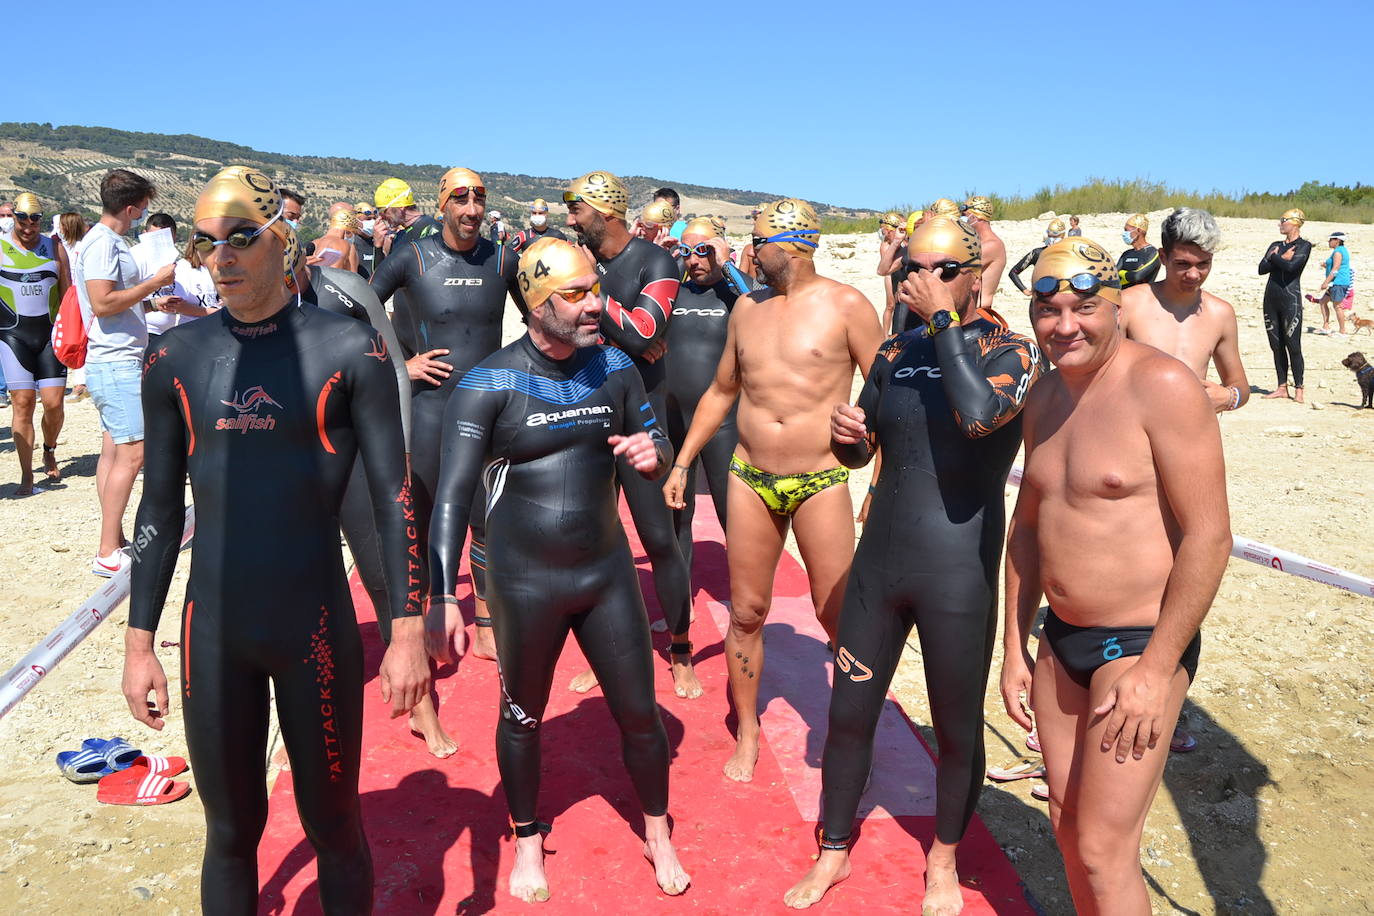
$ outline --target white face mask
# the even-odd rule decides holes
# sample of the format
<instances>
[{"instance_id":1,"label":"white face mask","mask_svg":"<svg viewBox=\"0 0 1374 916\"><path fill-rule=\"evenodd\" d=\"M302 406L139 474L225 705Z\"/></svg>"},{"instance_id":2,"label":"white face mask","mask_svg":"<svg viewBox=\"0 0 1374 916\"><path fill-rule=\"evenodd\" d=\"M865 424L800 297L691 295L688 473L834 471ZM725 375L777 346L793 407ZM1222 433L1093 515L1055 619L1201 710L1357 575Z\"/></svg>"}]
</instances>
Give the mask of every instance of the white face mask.
<instances>
[{"instance_id":1,"label":"white face mask","mask_svg":"<svg viewBox=\"0 0 1374 916\"><path fill-rule=\"evenodd\" d=\"M147 208L145 207L139 214L132 219L130 228L132 229L140 227L147 215Z\"/></svg>"},{"instance_id":2,"label":"white face mask","mask_svg":"<svg viewBox=\"0 0 1374 916\"><path fill-rule=\"evenodd\" d=\"M14 217L10 216L0 216L0 231L7 234L13 231L15 223Z\"/></svg>"},{"instance_id":3,"label":"white face mask","mask_svg":"<svg viewBox=\"0 0 1374 916\"><path fill-rule=\"evenodd\" d=\"M1127 244L1133 244L1133 237L1131 232L1129 229L1123 231L1122 235L1123 241Z\"/></svg>"},{"instance_id":4,"label":"white face mask","mask_svg":"<svg viewBox=\"0 0 1374 916\"><path fill-rule=\"evenodd\" d=\"M376 220L365 220L361 222L361 228L364 233L371 235L375 226Z\"/></svg>"},{"instance_id":5,"label":"white face mask","mask_svg":"<svg viewBox=\"0 0 1374 916\"><path fill-rule=\"evenodd\" d=\"M546 214L540 213L536 213L531 215L530 221L532 226L537 227L543 227L547 222L547 218Z\"/></svg>"}]
</instances>

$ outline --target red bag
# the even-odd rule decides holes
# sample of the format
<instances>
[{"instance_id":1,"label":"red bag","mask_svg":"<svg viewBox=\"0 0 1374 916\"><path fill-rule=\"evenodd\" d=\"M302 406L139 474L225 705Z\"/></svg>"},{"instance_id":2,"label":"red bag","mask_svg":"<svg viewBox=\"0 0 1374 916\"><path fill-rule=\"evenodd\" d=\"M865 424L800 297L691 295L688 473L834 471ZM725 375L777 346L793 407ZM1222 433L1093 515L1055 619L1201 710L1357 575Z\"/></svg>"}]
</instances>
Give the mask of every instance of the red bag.
<instances>
[{"instance_id":1,"label":"red bag","mask_svg":"<svg viewBox=\"0 0 1374 916\"><path fill-rule=\"evenodd\" d=\"M70 369L83 368L87 358L88 333L84 323L75 283L66 290L62 299L52 333L52 343L55 355L59 362Z\"/></svg>"}]
</instances>

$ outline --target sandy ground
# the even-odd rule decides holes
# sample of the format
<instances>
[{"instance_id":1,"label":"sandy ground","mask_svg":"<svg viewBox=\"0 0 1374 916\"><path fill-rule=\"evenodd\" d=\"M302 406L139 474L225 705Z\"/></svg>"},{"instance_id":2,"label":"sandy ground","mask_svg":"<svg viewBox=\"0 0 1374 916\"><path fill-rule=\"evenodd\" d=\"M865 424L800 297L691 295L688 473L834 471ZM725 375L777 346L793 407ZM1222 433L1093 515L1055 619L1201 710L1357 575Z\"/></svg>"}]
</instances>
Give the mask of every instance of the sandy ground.
<instances>
[{"instance_id":1,"label":"sandy ground","mask_svg":"<svg viewBox=\"0 0 1374 916\"><path fill-rule=\"evenodd\" d=\"M1374 648L1372 600L1233 560L1205 628L1202 665L1185 713L1200 750L1172 758L1145 832L1142 859L1158 913L1369 912L1374 892L1374 774L1369 770L1371 725L1366 659ZM152 753L185 753L176 705L165 733L150 733L132 721L118 691L125 612L121 608L0 723L9 772L0 789L0 896L9 912L60 913L93 906L99 913L196 911L203 818L195 799L144 811L96 804L93 787L72 786L57 774L52 756L90 736L127 735ZM1312 335L1304 337L1310 405L1257 400L1223 419L1234 532L1369 576L1374 570L1363 522L1372 505L1374 410L1358 412L1356 382L1338 361L1353 349L1374 350L1374 338L1354 342ZM7 426L0 426L0 563L0 657L8 667L100 584L87 570L99 523L93 485L99 431L93 407L86 401L70 405L60 450L65 485L30 499L10 499L18 476ZM1045 810L1025 781L985 790L979 809L1047 914L1072 912ZM1226 243L1207 286L1237 307L1243 359L1257 395L1275 383L1259 311L1263 284L1254 264L1276 233L1272 220L1222 220ZM817 259L821 271L853 283L881 308L875 235L827 238ZM1003 762L1023 753L1021 732L1005 717L995 686L998 658L985 704L990 762ZM917 723L929 722L919 652L909 650L893 688ZM996 224L1014 261L1041 237L1042 221ZM1124 214L1083 217L1084 233L1116 250ZM1000 306L1014 326L1026 328L1024 301L1004 282ZM1374 226L1349 230L1356 259L1374 250ZM1309 223L1304 234L1320 243L1330 225ZM1314 289L1321 279L1315 257L1304 283ZM850 479L855 496L864 493L866 474ZM166 649L163 662L175 674L175 650ZM184 561L173 594L184 586Z\"/></svg>"}]
</instances>

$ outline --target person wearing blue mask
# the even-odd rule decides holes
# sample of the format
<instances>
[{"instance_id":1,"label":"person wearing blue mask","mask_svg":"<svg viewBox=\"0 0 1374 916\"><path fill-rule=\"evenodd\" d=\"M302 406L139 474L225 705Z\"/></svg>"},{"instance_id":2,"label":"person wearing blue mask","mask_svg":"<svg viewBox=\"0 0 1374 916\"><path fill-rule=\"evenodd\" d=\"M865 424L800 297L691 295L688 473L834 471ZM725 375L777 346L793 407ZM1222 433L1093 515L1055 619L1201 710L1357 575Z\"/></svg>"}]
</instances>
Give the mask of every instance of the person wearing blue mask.
<instances>
[{"instance_id":1,"label":"person wearing blue mask","mask_svg":"<svg viewBox=\"0 0 1374 916\"><path fill-rule=\"evenodd\" d=\"M303 196L291 190L282 188L281 192L283 200L283 207L282 220L295 231L299 233L301 220L305 205L305 200Z\"/></svg>"},{"instance_id":2,"label":"person wearing blue mask","mask_svg":"<svg viewBox=\"0 0 1374 916\"><path fill-rule=\"evenodd\" d=\"M1122 234L1122 241L1130 247L1120 255L1116 266L1121 279L1121 288L1124 290L1132 286L1153 282L1161 267L1161 262L1158 251L1146 241L1150 222L1144 213L1136 213L1126 221Z\"/></svg>"}]
</instances>

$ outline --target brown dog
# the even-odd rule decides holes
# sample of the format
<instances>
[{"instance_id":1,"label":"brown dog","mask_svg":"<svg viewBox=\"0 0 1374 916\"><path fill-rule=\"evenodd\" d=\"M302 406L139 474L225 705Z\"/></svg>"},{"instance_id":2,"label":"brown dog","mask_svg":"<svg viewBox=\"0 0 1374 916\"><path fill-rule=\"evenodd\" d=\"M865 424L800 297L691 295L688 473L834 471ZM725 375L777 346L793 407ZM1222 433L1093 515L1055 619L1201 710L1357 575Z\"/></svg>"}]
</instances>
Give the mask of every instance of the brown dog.
<instances>
[{"instance_id":1,"label":"brown dog","mask_svg":"<svg viewBox=\"0 0 1374 916\"><path fill-rule=\"evenodd\" d=\"M1357 334L1360 330L1365 329L1370 331L1372 336L1374 336L1374 320L1370 319L1362 318L1357 315L1351 314L1351 320L1353 321L1354 329L1352 335Z\"/></svg>"},{"instance_id":2,"label":"brown dog","mask_svg":"<svg viewBox=\"0 0 1374 916\"><path fill-rule=\"evenodd\" d=\"M1354 371L1361 390L1361 409L1374 407L1374 365L1369 364L1363 354L1359 352L1354 352L1341 361L1343 365ZM1374 322L1365 322L1369 324L1374 324Z\"/></svg>"}]
</instances>

